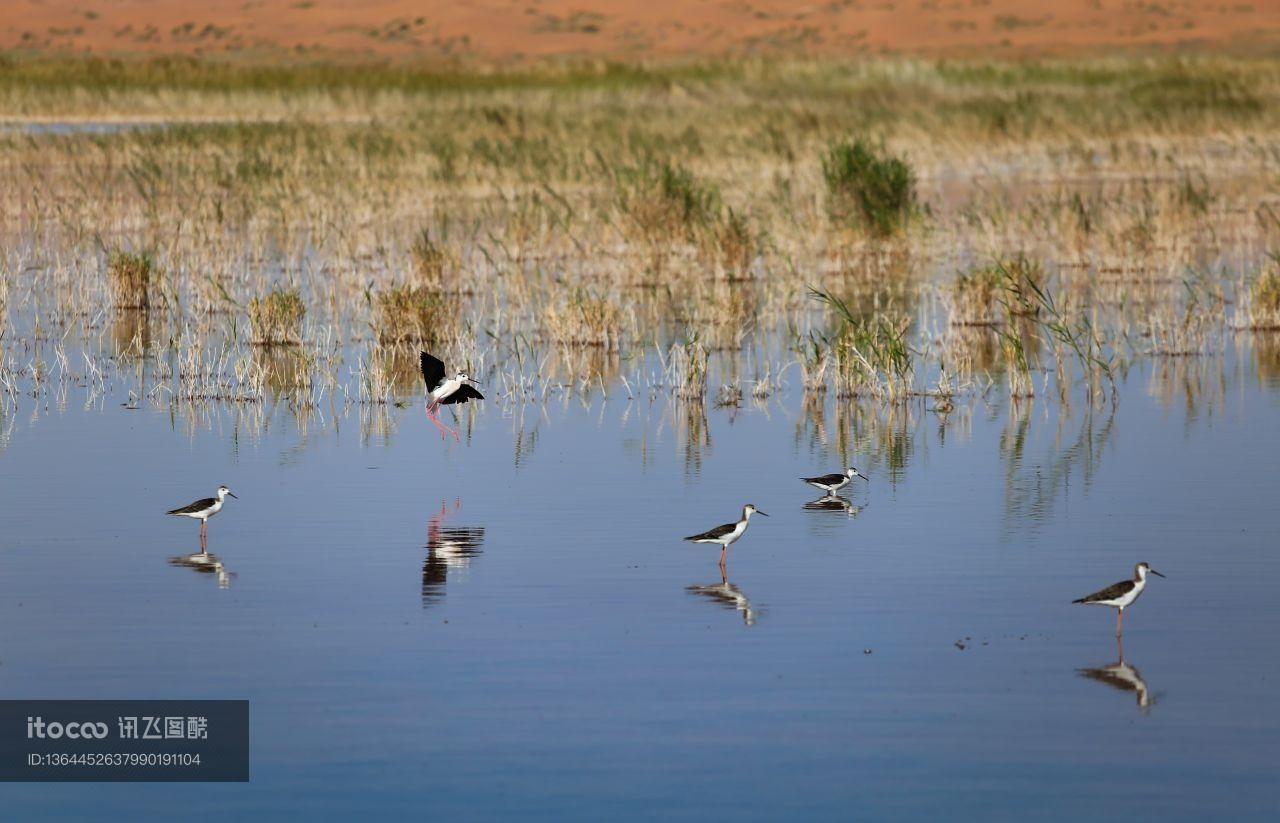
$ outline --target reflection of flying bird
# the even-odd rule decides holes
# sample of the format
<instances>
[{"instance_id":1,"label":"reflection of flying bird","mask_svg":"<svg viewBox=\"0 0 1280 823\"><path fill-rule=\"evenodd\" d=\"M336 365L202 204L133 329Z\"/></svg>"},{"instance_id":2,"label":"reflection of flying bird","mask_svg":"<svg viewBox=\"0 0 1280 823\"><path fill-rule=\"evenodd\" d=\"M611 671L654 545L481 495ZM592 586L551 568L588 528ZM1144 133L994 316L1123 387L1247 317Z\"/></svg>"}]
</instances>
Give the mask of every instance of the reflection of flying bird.
<instances>
[{"instance_id":1,"label":"reflection of flying bird","mask_svg":"<svg viewBox=\"0 0 1280 823\"><path fill-rule=\"evenodd\" d=\"M201 499L176 509L168 511L168 515L183 516L201 520L200 536L202 548L207 534L207 522L209 518L219 513L227 496L237 498L226 485L222 485L218 489L215 497Z\"/></svg>"},{"instance_id":2,"label":"reflection of flying bird","mask_svg":"<svg viewBox=\"0 0 1280 823\"><path fill-rule=\"evenodd\" d=\"M804 477L800 478L803 482L832 494L850 483L853 477L857 476L869 481L867 477L863 475L855 468L850 466L842 473L835 473L813 477Z\"/></svg>"},{"instance_id":3,"label":"reflection of flying bird","mask_svg":"<svg viewBox=\"0 0 1280 823\"><path fill-rule=\"evenodd\" d=\"M444 363L437 358L425 352L420 352L420 367L428 394L426 409L426 415L440 431L443 440L447 432L454 434L455 440L460 439L457 430L450 429L441 422L436 413L441 405L450 405L468 402L473 399L480 400L484 399L473 380L464 372L458 372L453 378L445 379L446 371Z\"/></svg>"},{"instance_id":4,"label":"reflection of flying bird","mask_svg":"<svg viewBox=\"0 0 1280 823\"><path fill-rule=\"evenodd\" d=\"M188 568L200 573L216 575L219 588L224 589L229 588L231 578L234 574L226 569L222 561L218 556L202 550L193 554L176 556L169 559L169 564L174 566Z\"/></svg>"},{"instance_id":5,"label":"reflection of flying bird","mask_svg":"<svg viewBox=\"0 0 1280 823\"><path fill-rule=\"evenodd\" d=\"M832 494L804 503L803 509L811 511L829 511L844 512L851 518L857 516L865 507L856 505L842 496Z\"/></svg>"},{"instance_id":6,"label":"reflection of flying bird","mask_svg":"<svg viewBox=\"0 0 1280 823\"><path fill-rule=\"evenodd\" d=\"M1121 636L1123 611L1139 597L1145 588L1148 572L1164 578L1164 575L1153 569L1145 562L1140 562L1135 566L1134 579L1123 581L1071 602L1081 604L1110 606L1117 609L1116 636Z\"/></svg>"},{"instance_id":7,"label":"reflection of flying bird","mask_svg":"<svg viewBox=\"0 0 1280 823\"><path fill-rule=\"evenodd\" d=\"M422 568L422 597L424 607L443 598L445 585L450 569L456 572L466 569L474 557L480 553L485 531L484 527L469 527L441 528L441 522L447 513L443 502L440 511L431 518L428 527L428 553Z\"/></svg>"},{"instance_id":8,"label":"reflection of flying bird","mask_svg":"<svg viewBox=\"0 0 1280 823\"><path fill-rule=\"evenodd\" d=\"M686 590L690 593L706 597L717 602L730 609L735 609L741 612L745 624L749 626L755 624L757 617L757 613L752 607L751 602L743 592L734 584L728 581L727 576L722 572L722 579L720 584L697 584L688 586Z\"/></svg>"},{"instance_id":9,"label":"reflection of flying bird","mask_svg":"<svg viewBox=\"0 0 1280 823\"><path fill-rule=\"evenodd\" d=\"M744 505L742 518L734 523L720 525L707 531L684 538L685 540L700 543L712 543L721 545L722 549L719 563L722 568L725 566L728 547L739 539L746 530L750 517L754 513L758 513L764 516L769 516L751 504Z\"/></svg>"},{"instance_id":10,"label":"reflection of flying bird","mask_svg":"<svg viewBox=\"0 0 1280 823\"><path fill-rule=\"evenodd\" d=\"M1078 669L1079 675L1103 683L1122 691L1131 691L1135 693L1137 706L1143 710L1155 704L1155 699L1151 694L1145 681L1137 668L1125 662L1122 641L1117 636L1118 662L1103 667Z\"/></svg>"}]
</instances>

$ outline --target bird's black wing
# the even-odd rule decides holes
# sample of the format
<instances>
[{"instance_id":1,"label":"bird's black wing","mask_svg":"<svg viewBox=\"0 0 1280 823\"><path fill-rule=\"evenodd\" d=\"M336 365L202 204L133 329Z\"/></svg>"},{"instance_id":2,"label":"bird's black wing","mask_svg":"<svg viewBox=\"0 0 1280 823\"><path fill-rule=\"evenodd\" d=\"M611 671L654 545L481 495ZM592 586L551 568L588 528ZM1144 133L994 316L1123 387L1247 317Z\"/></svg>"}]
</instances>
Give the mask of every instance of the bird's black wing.
<instances>
[{"instance_id":1,"label":"bird's black wing","mask_svg":"<svg viewBox=\"0 0 1280 823\"><path fill-rule=\"evenodd\" d=\"M470 385L464 383L460 388L439 402L443 405L447 405L467 402L472 399L484 399L483 395L476 389Z\"/></svg>"},{"instance_id":2,"label":"bird's black wing","mask_svg":"<svg viewBox=\"0 0 1280 823\"><path fill-rule=\"evenodd\" d=\"M441 360L425 352L420 352L420 368L427 390L431 391L438 387L444 379L445 373L445 365Z\"/></svg>"},{"instance_id":3,"label":"bird's black wing","mask_svg":"<svg viewBox=\"0 0 1280 823\"><path fill-rule=\"evenodd\" d=\"M1126 594L1132 590L1136 584L1131 580L1125 580L1076 600L1072 603L1089 603L1103 601L1114 600Z\"/></svg>"},{"instance_id":4,"label":"bird's black wing","mask_svg":"<svg viewBox=\"0 0 1280 823\"><path fill-rule=\"evenodd\" d=\"M685 540L694 541L704 539L716 539L724 536L735 530L737 523L731 523L718 526L705 532L684 538Z\"/></svg>"},{"instance_id":5,"label":"bird's black wing","mask_svg":"<svg viewBox=\"0 0 1280 823\"><path fill-rule=\"evenodd\" d=\"M810 483L816 483L824 485L834 485L848 478L843 474L834 473L821 476L800 478L805 482Z\"/></svg>"},{"instance_id":6,"label":"bird's black wing","mask_svg":"<svg viewBox=\"0 0 1280 823\"><path fill-rule=\"evenodd\" d=\"M205 498L167 512L169 514L186 514L198 512L211 508L217 502L216 498Z\"/></svg>"}]
</instances>

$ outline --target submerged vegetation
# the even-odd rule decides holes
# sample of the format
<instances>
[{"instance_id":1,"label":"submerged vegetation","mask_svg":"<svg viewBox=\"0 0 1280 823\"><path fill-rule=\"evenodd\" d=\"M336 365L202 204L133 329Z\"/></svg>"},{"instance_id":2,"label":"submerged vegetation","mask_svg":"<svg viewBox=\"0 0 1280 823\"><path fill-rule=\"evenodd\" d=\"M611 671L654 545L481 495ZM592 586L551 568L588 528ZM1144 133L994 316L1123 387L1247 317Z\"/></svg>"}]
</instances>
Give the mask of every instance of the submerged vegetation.
<instances>
[{"instance_id":1,"label":"submerged vegetation","mask_svg":"<svg viewBox=\"0 0 1280 823\"><path fill-rule=\"evenodd\" d=\"M482 74L397 67L250 66L186 61L10 60L0 69L0 117L13 121L103 121L107 127L0 130L0 266L0 397L9 405L62 379L96 387L117 375L146 403L255 402L279 395L302 414L324 399L384 407L417 386L414 348L427 345L495 380L492 399L531 399L624 386L626 396L665 394L732 407L791 389L889 408L917 401L943 411L963 397L1115 398L1115 375L1139 358L1197 357L1223 349L1223 336L1280 327L1280 274L1265 252L1280 243L1280 205L1272 188L1280 165L1280 61L1222 59L1015 63L887 59L844 64L744 61L662 68L567 65ZM289 352L255 351L252 344L289 344ZM100 306L135 310L102 320Z\"/></svg>"}]
</instances>

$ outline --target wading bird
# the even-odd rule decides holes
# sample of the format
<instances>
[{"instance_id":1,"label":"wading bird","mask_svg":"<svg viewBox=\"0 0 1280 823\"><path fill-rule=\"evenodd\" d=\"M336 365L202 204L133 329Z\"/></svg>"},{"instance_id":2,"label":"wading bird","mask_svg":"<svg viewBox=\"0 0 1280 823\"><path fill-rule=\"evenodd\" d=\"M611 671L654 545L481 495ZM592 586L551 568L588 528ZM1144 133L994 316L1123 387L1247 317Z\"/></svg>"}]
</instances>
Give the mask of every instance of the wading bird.
<instances>
[{"instance_id":1,"label":"wading bird","mask_svg":"<svg viewBox=\"0 0 1280 823\"><path fill-rule=\"evenodd\" d=\"M1164 575L1150 567L1147 562L1140 562L1135 566L1134 579L1122 581L1072 602L1081 604L1110 606L1117 609L1116 637L1120 637L1122 630L1122 620L1124 609L1132 604L1142 593L1146 585L1148 572L1164 578Z\"/></svg>"},{"instance_id":2,"label":"wading bird","mask_svg":"<svg viewBox=\"0 0 1280 823\"><path fill-rule=\"evenodd\" d=\"M832 494L850 483L854 476L861 477L869 482L869 479L855 468L851 466L842 473L834 473L820 476L800 478L803 482Z\"/></svg>"},{"instance_id":3,"label":"wading bird","mask_svg":"<svg viewBox=\"0 0 1280 823\"><path fill-rule=\"evenodd\" d=\"M218 488L216 497L206 498L195 501L185 506L168 511L168 515L183 516L201 520L200 537L202 551L204 550L207 533L207 522L209 518L217 514L222 509L226 496L237 498L227 486L223 485Z\"/></svg>"},{"instance_id":4,"label":"wading bird","mask_svg":"<svg viewBox=\"0 0 1280 823\"><path fill-rule=\"evenodd\" d=\"M722 572L725 567L728 547L739 539L746 530L751 515L757 513L767 517L767 513L760 511L751 503L744 506L741 519L737 522L720 525L705 532L684 538L685 540L700 543L712 543L721 545L722 549L719 562Z\"/></svg>"},{"instance_id":5,"label":"wading bird","mask_svg":"<svg viewBox=\"0 0 1280 823\"><path fill-rule=\"evenodd\" d=\"M420 352L420 367L428 394L426 408L426 414L440 432L443 440L448 432L454 434L455 440L459 439L458 431L447 427L439 419L436 413L440 406L467 402L472 399L485 399L476 386L465 372L458 372L453 378L445 379L446 370L443 361L425 352Z\"/></svg>"}]
</instances>

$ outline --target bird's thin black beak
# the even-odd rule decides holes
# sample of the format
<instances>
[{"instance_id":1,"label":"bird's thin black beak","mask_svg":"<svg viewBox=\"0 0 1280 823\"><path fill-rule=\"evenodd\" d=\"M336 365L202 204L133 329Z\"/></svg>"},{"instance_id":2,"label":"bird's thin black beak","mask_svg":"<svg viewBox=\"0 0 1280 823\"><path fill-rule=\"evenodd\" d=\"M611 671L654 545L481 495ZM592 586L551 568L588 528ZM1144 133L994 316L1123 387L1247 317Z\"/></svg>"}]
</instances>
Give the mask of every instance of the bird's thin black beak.
<instances>
[{"instance_id":1,"label":"bird's thin black beak","mask_svg":"<svg viewBox=\"0 0 1280 823\"><path fill-rule=\"evenodd\" d=\"M757 509L757 510L754 512L763 516L770 516L762 511L761 511Z\"/></svg>"},{"instance_id":2,"label":"bird's thin black beak","mask_svg":"<svg viewBox=\"0 0 1280 823\"><path fill-rule=\"evenodd\" d=\"M1167 579L1165 575L1159 572L1152 568L1149 568L1149 571L1153 574Z\"/></svg>"},{"instance_id":3,"label":"bird's thin black beak","mask_svg":"<svg viewBox=\"0 0 1280 823\"><path fill-rule=\"evenodd\" d=\"M227 494L229 496L238 499L238 496L236 495L232 492L228 491Z\"/></svg>"}]
</instances>

